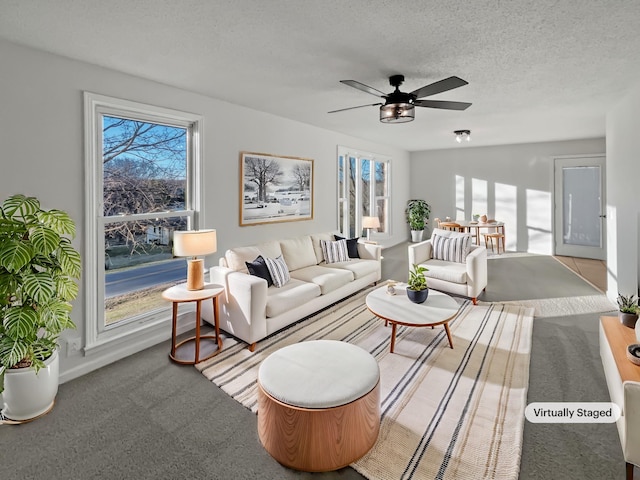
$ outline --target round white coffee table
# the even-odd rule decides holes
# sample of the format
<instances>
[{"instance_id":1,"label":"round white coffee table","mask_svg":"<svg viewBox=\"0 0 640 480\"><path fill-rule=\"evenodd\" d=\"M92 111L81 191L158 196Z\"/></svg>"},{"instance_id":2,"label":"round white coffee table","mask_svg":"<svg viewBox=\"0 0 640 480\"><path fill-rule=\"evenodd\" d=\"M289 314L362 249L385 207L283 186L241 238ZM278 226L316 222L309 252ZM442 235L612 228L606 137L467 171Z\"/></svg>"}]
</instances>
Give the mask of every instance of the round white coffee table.
<instances>
[{"instance_id":1,"label":"round white coffee table","mask_svg":"<svg viewBox=\"0 0 640 480\"><path fill-rule=\"evenodd\" d=\"M408 299L406 292L406 284L395 285L396 295L387 294L387 286L380 287L367 295L366 300L367 307L372 313L390 323L392 327L390 348L390 352L394 353L396 330L397 324L411 327L432 327L443 325L451 348L454 348L448 323L458 312L459 306L455 299L445 293L430 290L427 300L421 304L414 303Z\"/></svg>"}]
</instances>

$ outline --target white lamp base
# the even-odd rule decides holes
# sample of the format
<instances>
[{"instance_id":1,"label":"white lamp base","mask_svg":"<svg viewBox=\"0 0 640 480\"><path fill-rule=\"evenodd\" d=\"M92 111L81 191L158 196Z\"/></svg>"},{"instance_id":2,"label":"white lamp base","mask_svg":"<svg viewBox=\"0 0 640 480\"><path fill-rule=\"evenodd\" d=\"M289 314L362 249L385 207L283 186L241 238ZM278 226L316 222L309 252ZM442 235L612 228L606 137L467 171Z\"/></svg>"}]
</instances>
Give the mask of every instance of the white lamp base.
<instances>
[{"instance_id":1,"label":"white lamp base","mask_svg":"<svg viewBox=\"0 0 640 480\"><path fill-rule=\"evenodd\" d=\"M186 290L200 290L204 288L204 259L188 259L187 283Z\"/></svg>"}]
</instances>

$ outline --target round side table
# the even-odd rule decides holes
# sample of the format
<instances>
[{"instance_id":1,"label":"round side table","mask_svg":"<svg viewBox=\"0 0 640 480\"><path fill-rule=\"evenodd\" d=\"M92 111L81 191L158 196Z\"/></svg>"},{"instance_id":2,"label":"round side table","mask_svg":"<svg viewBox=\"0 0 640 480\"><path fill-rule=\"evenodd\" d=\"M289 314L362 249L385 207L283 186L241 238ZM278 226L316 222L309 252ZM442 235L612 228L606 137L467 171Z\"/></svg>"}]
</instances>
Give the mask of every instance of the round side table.
<instances>
[{"instance_id":1,"label":"round side table","mask_svg":"<svg viewBox=\"0 0 640 480\"><path fill-rule=\"evenodd\" d=\"M206 284L202 290L187 290L186 283L170 287L161 294L163 298L173 303L172 326L172 339L170 357L173 361L181 364L192 365L213 357L221 351L223 345L219 330L219 314L218 297L225 291L223 286L216 284ZM195 336L186 339L177 344L177 326L178 304L196 301L196 317ZM215 335L200 335L201 311L201 302L209 299L213 301Z\"/></svg>"}]
</instances>

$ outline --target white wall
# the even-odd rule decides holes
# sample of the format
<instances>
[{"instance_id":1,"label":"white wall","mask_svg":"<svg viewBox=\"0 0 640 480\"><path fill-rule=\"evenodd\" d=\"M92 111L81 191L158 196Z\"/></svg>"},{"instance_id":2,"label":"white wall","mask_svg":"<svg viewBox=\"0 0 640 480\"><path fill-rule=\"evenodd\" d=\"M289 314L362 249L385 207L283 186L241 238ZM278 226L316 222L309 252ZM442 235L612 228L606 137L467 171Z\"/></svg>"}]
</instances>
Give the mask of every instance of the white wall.
<instances>
[{"instance_id":1,"label":"white wall","mask_svg":"<svg viewBox=\"0 0 640 480\"><path fill-rule=\"evenodd\" d=\"M640 208L640 159L636 128L640 120L640 86L619 101L617 105L608 112L606 124L607 146L607 205L608 249L607 261L608 271L608 297L614 299L619 292L625 295L637 294L640 283L640 259L639 250Z\"/></svg>"},{"instance_id":2,"label":"white wall","mask_svg":"<svg viewBox=\"0 0 640 480\"><path fill-rule=\"evenodd\" d=\"M489 217L505 222L507 250L511 250L543 254L553 254L553 158L557 156L605 153L605 141L601 138L583 140L522 144L488 147L464 147L411 153L411 174L410 187L411 197L425 199L432 207L431 219L438 217L443 219L447 216L460 219L470 219L473 214L485 214Z\"/></svg>"},{"instance_id":3,"label":"white wall","mask_svg":"<svg viewBox=\"0 0 640 480\"><path fill-rule=\"evenodd\" d=\"M394 197L391 207L393 222L389 245L406 240L408 234L403 214L409 190L409 152L310 126L139 78L0 41L1 74L0 79L0 135L1 157L0 192L2 199L15 193L37 196L45 208L56 208L68 211L76 222L79 234L74 245L84 253L85 210L84 206L83 91L87 91L204 115L205 199L204 225L218 230L218 253L207 260L213 265L227 248L267 240L336 229L336 161L337 145L343 145L392 157L392 186ZM315 207L313 220L262 226L239 227L239 151L253 151L315 159ZM170 324L167 320L166 334L121 344L107 353L67 358L62 351L61 369L63 381L170 337ZM74 303L73 320L78 326L78 332L83 339L85 299L92 294L81 286L79 298Z\"/></svg>"}]
</instances>

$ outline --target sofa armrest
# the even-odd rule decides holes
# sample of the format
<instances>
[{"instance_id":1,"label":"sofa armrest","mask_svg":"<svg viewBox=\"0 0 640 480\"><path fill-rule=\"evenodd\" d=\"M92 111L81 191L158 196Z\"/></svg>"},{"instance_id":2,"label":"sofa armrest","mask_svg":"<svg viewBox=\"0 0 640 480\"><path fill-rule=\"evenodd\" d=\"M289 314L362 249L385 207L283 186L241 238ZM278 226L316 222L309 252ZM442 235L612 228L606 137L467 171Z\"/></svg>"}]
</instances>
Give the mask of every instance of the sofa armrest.
<instances>
[{"instance_id":1,"label":"sofa armrest","mask_svg":"<svg viewBox=\"0 0 640 480\"><path fill-rule=\"evenodd\" d=\"M382 247L379 245L367 243L358 243L357 245L359 257L363 259L374 260L380 261L381 257Z\"/></svg>"},{"instance_id":2,"label":"sofa armrest","mask_svg":"<svg viewBox=\"0 0 640 480\"><path fill-rule=\"evenodd\" d=\"M623 447L625 461L636 465L640 465L640 383L632 381L626 381L623 383L624 395L624 401L623 416L625 437Z\"/></svg>"},{"instance_id":3,"label":"sofa armrest","mask_svg":"<svg viewBox=\"0 0 640 480\"><path fill-rule=\"evenodd\" d=\"M487 285L488 280L487 263L487 255L486 248L482 246L471 246L470 251L466 258L467 282L469 289L469 296L473 298L478 296Z\"/></svg>"},{"instance_id":4,"label":"sofa armrest","mask_svg":"<svg viewBox=\"0 0 640 480\"><path fill-rule=\"evenodd\" d=\"M266 314L267 292L267 283L264 279L224 267L215 266L210 269L210 282L225 286L225 294L220 297L220 328L246 342L251 344L267 335ZM203 302L203 318L210 323L214 322L212 308L208 302Z\"/></svg>"},{"instance_id":5,"label":"sofa armrest","mask_svg":"<svg viewBox=\"0 0 640 480\"><path fill-rule=\"evenodd\" d=\"M413 264L418 264L423 263L432 258L432 248L431 239L424 241L420 242L409 245L408 249L408 253L409 267L411 268Z\"/></svg>"}]
</instances>

